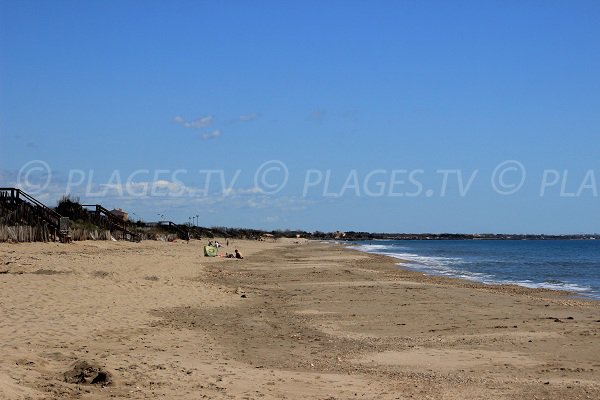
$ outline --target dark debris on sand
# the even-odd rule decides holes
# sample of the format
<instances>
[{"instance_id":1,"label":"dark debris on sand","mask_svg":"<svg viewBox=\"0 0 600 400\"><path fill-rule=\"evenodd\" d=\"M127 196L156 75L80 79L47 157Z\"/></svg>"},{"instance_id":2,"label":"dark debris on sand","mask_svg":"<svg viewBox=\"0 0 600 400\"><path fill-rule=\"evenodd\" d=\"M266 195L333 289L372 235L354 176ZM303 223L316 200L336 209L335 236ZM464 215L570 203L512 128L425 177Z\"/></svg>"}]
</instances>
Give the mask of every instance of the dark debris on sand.
<instances>
[{"instance_id":1,"label":"dark debris on sand","mask_svg":"<svg viewBox=\"0 0 600 400\"><path fill-rule=\"evenodd\" d=\"M64 373L65 382L73 384L96 384L104 386L110 384L112 379L111 374L98 365L93 363L90 363L84 360L78 360L73 364L69 370Z\"/></svg>"}]
</instances>

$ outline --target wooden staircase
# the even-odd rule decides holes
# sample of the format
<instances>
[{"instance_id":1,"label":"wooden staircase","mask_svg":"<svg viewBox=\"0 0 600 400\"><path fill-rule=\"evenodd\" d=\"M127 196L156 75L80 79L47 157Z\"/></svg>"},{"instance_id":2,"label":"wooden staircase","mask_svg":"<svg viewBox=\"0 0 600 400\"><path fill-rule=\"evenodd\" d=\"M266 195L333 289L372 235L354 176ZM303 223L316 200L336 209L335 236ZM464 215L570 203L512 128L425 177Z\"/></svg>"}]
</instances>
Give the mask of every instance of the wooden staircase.
<instances>
[{"instance_id":1,"label":"wooden staircase","mask_svg":"<svg viewBox=\"0 0 600 400\"><path fill-rule=\"evenodd\" d=\"M2 218L7 224L24 225L37 225L41 223L47 224L48 229L52 232L55 238L59 238L63 242L69 241L69 233L70 225L69 218L63 217L55 211L22 190L17 188L0 188L0 201L3 215Z\"/></svg>"},{"instance_id":2,"label":"wooden staircase","mask_svg":"<svg viewBox=\"0 0 600 400\"><path fill-rule=\"evenodd\" d=\"M94 211L89 211L95 214L97 220L102 220L106 223L107 227L111 232L116 231L121 233L123 239L127 239L131 241L139 242L142 238L136 233L130 229L130 223L127 221L117 216L107 209L100 204L86 205L85 204L81 207L94 207Z\"/></svg>"},{"instance_id":3,"label":"wooden staircase","mask_svg":"<svg viewBox=\"0 0 600 400\"><path fill-rule=\"evenodd\" d=\"M184 226L185 225L179 225L171 221L159 221L158 224L159 226L163 226L168 228L168 230L175 232L180 239L185 240L189 240L190 236L189 235L189 228Z\"/></svg>"}]
</instances>

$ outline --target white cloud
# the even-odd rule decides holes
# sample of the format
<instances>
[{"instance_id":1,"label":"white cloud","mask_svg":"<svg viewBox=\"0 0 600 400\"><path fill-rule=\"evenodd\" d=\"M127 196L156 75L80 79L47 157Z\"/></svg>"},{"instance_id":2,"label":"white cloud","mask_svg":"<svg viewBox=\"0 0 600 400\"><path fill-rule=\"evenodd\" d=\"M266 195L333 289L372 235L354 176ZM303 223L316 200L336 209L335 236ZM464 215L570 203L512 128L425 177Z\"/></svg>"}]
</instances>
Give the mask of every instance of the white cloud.
<instances>
[{"instance_id":1,"label":"white cloud","mask_svg":"<svg viewBox=\"0 0 600 400\"><path fill-rule=\"evenodd\" d=\"M254 194L258 194L263 193L263 192L262 188L258 187L252 187L250 188L240 189L228 188L223 190L223 195L226 196L243 195Z\"/></svg>"},{"instance_id":2,"label":"white cloud","mask_svg":"<svg viewBox=\"0 0 600 400\"><path fill-rule=\"evenodd\" d=\"M205 133L201 135L201 138L206 140L207 139L213 139L218 137L222 135L222 131L219 129L217 129L209 133Z\"/></svg>"},{"instance_id":3,"label":"white cloud","mask_svg":"<svg viewBox=\"0 0 600 400\"><path fill-rule=\"evenodd\" d=\"M182 117L178 115L174 119L175 122L181 125L185 128L192 129L200 129L208 127L213 123L215 118L211 115L200 117L196 119L191 121L187 121Z\"/></svg>"},{"instance_id":4,"label":"white cloud","mask_svg":"<svg viewBox=\"0 0 600 400\"><path fill-rule=\"evenodd\" d=\"M154 181L146 181L121 183L121 182L102 184L98 185L99 189L92 191L94 195L101 197L109 197L116 196L122 198L142 198L147 199L156 196L170 196L174 197L195 195L196 189L188 186L179 181L158 180Z\"/></svg>"}]
</instances>

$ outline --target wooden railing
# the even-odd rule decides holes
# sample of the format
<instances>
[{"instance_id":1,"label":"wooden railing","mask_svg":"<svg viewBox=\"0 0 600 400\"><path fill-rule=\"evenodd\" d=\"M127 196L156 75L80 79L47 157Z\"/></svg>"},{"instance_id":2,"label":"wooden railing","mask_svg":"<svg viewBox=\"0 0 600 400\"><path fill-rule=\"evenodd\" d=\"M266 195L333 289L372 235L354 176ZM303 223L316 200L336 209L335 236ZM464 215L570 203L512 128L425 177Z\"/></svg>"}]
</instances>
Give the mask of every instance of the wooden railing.
<instances>
[{"instance_id":1,"label":"wooden railing","mask_svg":"<svg viewBox=\"0 0 600 400\"><path fill-rule=\"evenodd\" d=\"M171 221L159 221L158 224L160 226L167 226L171 229L176 231L177 233L179 238L183 240L189 240L189 228L182 226L184 225L179 225Z\"/></svg>"},{"instance_id":2,"label":"wooden railing","mask_svg":"<svg viewBox=\"0 0 600 400\"><path fill-rule=\"evenodd\" d=\"M104 216L108 222L110 231L115 230L122 232L124 236L125 235L129 235L132 241L140 241L140 236L132 230L128 228L130 224L125 220L123 218L119 217L101 205L99 204L95 204L87 205L82 205L82 207L94 207L97 216Z\"/></svg>"},{"instance_id":3,"label":"wooden railing","mask_svg":"<svg viewBox=\"0 0 600 400\"><path fill-rule=\"evenodd\" d=\"M48 207L33 197L22 190L17 188L0 188L0 196L4 202L7 202L13 205L16 205L24 203L29 205L29 206L38 217L47 223L50 228L52 228L62 241L69 235L69 223L68 218L64 218L54 210Z\"/></svg>"}]
</instances>

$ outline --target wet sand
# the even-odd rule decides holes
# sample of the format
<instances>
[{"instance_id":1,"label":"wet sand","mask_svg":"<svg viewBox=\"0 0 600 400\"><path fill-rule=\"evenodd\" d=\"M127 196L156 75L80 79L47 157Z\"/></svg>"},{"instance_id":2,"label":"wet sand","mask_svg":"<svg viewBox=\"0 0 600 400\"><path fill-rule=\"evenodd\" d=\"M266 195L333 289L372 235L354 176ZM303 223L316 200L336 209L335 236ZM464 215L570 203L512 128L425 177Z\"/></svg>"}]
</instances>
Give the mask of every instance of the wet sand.
<instances>
[{"instance_id":1,"label":"wet sand","mask_svg":"<svg viewBox=\"0 0 600 400\"><path fill-rule=\"evenodd\" d=\"M68 245L49 243L0 245L0 399L216 398L221 399L345 399L350 398L373 399L443 398L448 399L600 399L600 302L577 300L565 293L508 286L487 286L459 280L429 277L396 267L396 260L322 243L289 240L280 242L234 241L226 251L239 248L245 260L201 257L201 242L79 242ZM93 384L85 376L80 383L64 378L76 362L86 361L109 376Z\"/></svg>"}]
</instances>

